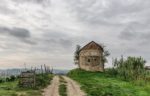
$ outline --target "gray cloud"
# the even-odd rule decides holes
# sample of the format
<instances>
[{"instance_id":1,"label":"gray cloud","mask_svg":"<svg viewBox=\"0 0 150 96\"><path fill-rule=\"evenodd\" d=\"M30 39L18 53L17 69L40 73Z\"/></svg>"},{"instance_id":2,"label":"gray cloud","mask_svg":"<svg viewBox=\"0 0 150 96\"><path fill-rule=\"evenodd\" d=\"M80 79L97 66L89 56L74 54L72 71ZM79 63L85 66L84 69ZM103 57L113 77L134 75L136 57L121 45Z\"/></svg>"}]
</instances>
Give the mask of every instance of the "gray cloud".
<instances>
[{"instance_id":1,"label":"gray cloud","mask_svg":"<svg viewBox=\"0 0 150 96\"><path fill-rule=\"evenodd\" d=\"M0 12L4 14L13 14L16 13L12 10L4 6L1 6L0 4Z\"/></svg>"},{"instance_id":2,"label":"gray cloud","mask_svg":"<svg viewBox=\"0 0 150 96\"><path fill-rule=\"evenodd\" d=\"M30 38L30 32L26 29L22 28L18 28L14 27L13 29L9 29L7 30L10 35L20 38Z\"/></svg>"},{"instance_id":3,"label":"gray cloud","mask_svg":"<svg viewBox=\"0 0 150 96\"><path fill-rule=\"evenodd\" d=\"M60 32L52 30L49 30L49 32L45 32L43 35L44 39L43 37L44 43L46 43L51 46L52 46L52 50L58 49L58 47L61 51L62 50L67 48L68 51L71 50L71 49L73 45L73 39L74 37L67 35L69 34L62 33L60 30Z\"/></svg>"},{"instance_id":4,"label":"gray cloud","mask_svg":"<svg viewBox=\"0 0 150 96\"><path fill-rule=\"evenodd\" d=\"M5 15L10 14L14 14L15 12L15 11L8 7L8 5L7 1L1 1L0 6L0 13Z\"/></svg>"},{"instance_id":5,"label":"gray cloud","mask_svg":"<svg viewBox=\"0 0 150 96\"><path fill-rule=\"evenodd\" d=\"M31 41L31 35L29 30L22 28L12 27L14 28L2 27L1 25L0 30L0 34L8 35L13 37L17 38L22 41L29 44L37 44L35 42Z\"/></svg>"},{"instance_id":6,"label":"gray cloud","mask_svg":"<svg viewBox=\"0 0 150 96\"><path fill-rule=\"evenodd\" d=\"M51 4L51 0L13 0L14 2L21 3L28 3L37 4L41 5L46 6L50 4Z\"/></svg>"},{"instance_id":7,"label":"gray cloud","mask_svg":"<svg viewBox=\"0 0 150 96\"><path fill-rule=\"evenodd\" d=\"M83 46L87 43L93 40L99 43L103 43L111 53L109 59L113 57L118 57L121 55L130 56L143 56L149 63L150 61L149 51L150 45L149 39L150 33L150 5L150 1L148 0L143 1L143 0L87 0L2 0L0 6L0 53L1 51L0 57L5 57L0 60L2 62L5 64L0 64L2 67L19 66L19 64L25 61L29 62L31 65L36 64L42 64L46 62L48 64L59 68L63 67L68 68L74 68L73 63L73 55L75 48L76 44ZM111 66L111 61L105 66ZM3 26L12 26L10 27L1 27ZM11 65L13 61L14 65Z\"/></svg>"},{"instance_id":8,"label":"gray cloud","mask_svg":"<svg viewBox=\"0 0 150 96\"><path fill-rule=\"evenodd\" d=\"M150 40L149 36L150 38L150 30L145 30L147 31L143 30L139 30L139 28L137 31L138 26L135 26L136 29L132 28L132 26L126 26L128 27L122 30L124 31L120 32L120 33L118 37L120 38L118 39L130 41L132 40L133 42L133 39L136 43L137 40L142 41L149 41Z\"/></svg>"},{"instance_id":9,"label":"gray cloud","mask_svg":"<svg viewBox=\"0 0 150 96\"><path fill-rule=\"evenodd\" d=\"M114 0L101 0L103 1L95 0L90 1L82 0L78 1L72 0L68 2L72 8L73 12L75 13L78 18L78 19L91 25L99 24L104 25L114 26L117 25L117 26L121 25L125 23L130 23L130 22L135 20L135 19L137 16L139 20L144 18L144 16L140 16L141 14L145 14L145 12L150 13L149 8L149 6L150 2L147 0L144 2L142 0L134 1L135 0L131 1L118 0L120 1ZM142 22L141 20L140 22Z\"/></svg>"},{"instance_id":10,"label":"gray cloud","mask_svg":"<svg viewBox=\"0 0 150 96\"><path fill-rule=\"evenodd\" d=\"M2 27L1 25L0 29L0 33L7 34L8 34L12 36L19 38L30 38L30 32L26 29L22 28L18 28L14 27L15 28Z\"/></svg>"},{"instance_id":11,"label":"gray cloud","mask_svg":"<svg viewBox=\"0 0 150 96\"><path fill-rule=\"evenodd\" d=\"M123 30L119 35L119 38L125 40L133 40L137 39L137 38L139 34L140 33L138 33L129 26L130 27L128 27L124 29Z\"/></svg>"}]
</instances>

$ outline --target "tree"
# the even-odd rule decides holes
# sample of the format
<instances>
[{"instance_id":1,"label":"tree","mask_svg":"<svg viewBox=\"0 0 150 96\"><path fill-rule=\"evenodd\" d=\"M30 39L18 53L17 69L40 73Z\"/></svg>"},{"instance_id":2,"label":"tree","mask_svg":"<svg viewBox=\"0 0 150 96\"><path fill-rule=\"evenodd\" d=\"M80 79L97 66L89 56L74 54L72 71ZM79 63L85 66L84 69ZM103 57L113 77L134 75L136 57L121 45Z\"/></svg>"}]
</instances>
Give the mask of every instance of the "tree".
<instances>
[{"instance_id":1,"label":"tree","mask_svg":"<svg viewBox=\"0 0 150 96\"><path fill-rule=\"evenodd\" d=\"M107 58L110 54L108 50L106 50L104 45L102 46L104 51L102 55L102 63L104 67L104 64L108 62Z\"/></svg>"},{"instance_id":2,"label":"tree","mask_svg":"<svg viewBox=\"0 0 150 96\"><path fill-rule=\"evenodd\" d=\"M82 46L78 45L76 46L76 50L74 54L74 60L75 64L78 64L79 62L79 55L81 47Z\"/></svg>"}]
</instances>

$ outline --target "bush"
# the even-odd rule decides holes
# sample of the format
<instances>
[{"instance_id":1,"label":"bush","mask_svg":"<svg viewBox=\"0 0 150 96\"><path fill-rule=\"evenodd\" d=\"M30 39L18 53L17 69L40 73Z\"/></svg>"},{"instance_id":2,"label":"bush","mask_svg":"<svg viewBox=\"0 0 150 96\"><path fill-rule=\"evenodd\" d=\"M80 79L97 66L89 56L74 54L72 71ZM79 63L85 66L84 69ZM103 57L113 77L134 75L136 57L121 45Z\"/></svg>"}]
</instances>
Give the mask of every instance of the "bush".
<instances>
[{"instance_id":1,"label":"bush","mask_svg":"<svg viewBox=\"0 0 150 96\"><path fill-rule=\"evenodd\" d=\"M12 76L6 78L6 82L12 82L16 80L16 77L14 75L10 75Z\"/></svg>"},{"instance_id":2,"label":"bush","mask_svg":"<svg viewBox=\"0 0 150 96\"><path fill-rule=\"evenodd\" d=\"M107 68L109 69L105 69L105 71L106 75L116 77L118 73L116 69L112 68Z\"/></svg>"},{"instance_id":3,"label":"bush","mask_svg":"<svg viewBox=\"0 0 150 96\"><path fill-rule=\"evenodd\" d=\"M122 56L120 60L115 59L114 63L113 61L114 65L114 68L117 72L118 76L123 79L129 81L144 79L145 79L146 73L146 71L144 67L146 62L143 58L139 57L129 57L125 60Z\"/></svg>"},{"instance_id":4,"label":"bush","mask_svg":"<svg viewBox=\"0 0 150 96\"><path fill-rule=\"evenodd\" d=\"M3 83L4 82L1 78L0 81L0 83Z\"/></svg>"},{"instance_id":5,"label":"bush","mask_svg":"<svg viewBox=\"0 0 150 96\"><path fill-rule=\"evenodd\" d=\"M15 81L16 77L13 75L10 76L10 81Z\"/></svg>"},{"instance_id":6,"label":"bush","mask_svg":"<svg viewBox=\"0 0 150 96\"><path fill-rule=\"evenodd\" d=\"M48 74L40 74L36 75L36 87L46 87L49 83L50 85L50 81L51 81L53 76Z\"/></svg>"}]
</instances>

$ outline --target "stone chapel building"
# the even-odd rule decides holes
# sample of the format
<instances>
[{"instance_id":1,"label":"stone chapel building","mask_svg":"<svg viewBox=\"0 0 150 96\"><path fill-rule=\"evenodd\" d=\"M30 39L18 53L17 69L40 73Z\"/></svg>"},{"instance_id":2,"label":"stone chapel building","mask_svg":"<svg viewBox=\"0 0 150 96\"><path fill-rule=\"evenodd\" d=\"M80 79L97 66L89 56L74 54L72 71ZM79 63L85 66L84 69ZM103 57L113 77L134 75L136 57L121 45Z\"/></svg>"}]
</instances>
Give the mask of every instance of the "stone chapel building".
<instances>
[{"instance_id":1,"label":"stone chapel building","mask_svg":"<svg viewBox=\"0 0 150 96\"><path fill-rule=\"evenodd\" d=\"M99 71L103 72L104 70L104 65L102 61L103 51L104 51L102 46L97 43L93 41L92 41L86 45L82 48L81 49L79 53L79 58L78 65L79 63L79 68L83 69L87 71Z\"/></svg>"}]
</instances>

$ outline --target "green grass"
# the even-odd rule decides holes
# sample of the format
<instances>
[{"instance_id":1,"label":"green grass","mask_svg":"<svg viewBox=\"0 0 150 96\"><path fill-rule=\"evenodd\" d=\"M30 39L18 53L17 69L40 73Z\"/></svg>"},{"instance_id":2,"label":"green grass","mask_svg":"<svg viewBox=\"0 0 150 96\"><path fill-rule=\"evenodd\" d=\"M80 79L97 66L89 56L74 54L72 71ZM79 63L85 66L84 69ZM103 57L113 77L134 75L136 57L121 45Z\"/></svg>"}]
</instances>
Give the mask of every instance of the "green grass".
<instances>
[{"instance_id":1,"label":"green grass","mask_svg":"<svg viewBox=\"0 0 150 96\"><path fill-rule=\"evenodd\" d=\"M77 81L81 84L81 88L89 95L86 96L150 96L149 93L150 95L150 81L148 84L144 85L134 85L136 84L132 82L123 81L117 78L108 76L107 74L98 72L89 72L78 69L77 69L70 71L68 74L68 76Z\"/></svg>"},{"instance_id":2,"label":"green grass","mask_svg":"<svg viewBox=\"0 0 150 96\"><path fill-rule=\"evenodd\" d=\"M52 75L48 75L49 79L46 79L50 81L44 81L45 83L41 85L42 84L38 82L39 87L38 85L36 88L20 88L18 85L19 81L17 80L13 82L10 82L0 83L0 96L42 96L42 90L40 89L42 89L47 86L45 84L49 84L49 83L53 76ZM42 80L40 76L36 76L38 77L38 81L40 80L41 83Z\"/></svg>"},{"instance_id":3,"label":"green grass","mask_svg":"<svg viewBox=\"0 0 150 96\"><path fill-rule=\"evenodd\" d=\"M67 83L62 76L59 76L60 80L59 91L60 96L67 96L67 88L66 83Z\"/></svg>"},{"instance_id":4,"label":"green grass","mask_svg":"<svg viewBox=\"0 0 150 96\"><path fill-rule=\"evenodd\" d=\"M41 96L41 91L40 90L28 89L21 89L16 85L18 85L18 81L13 81L15 82L9 82L1 83L0 86L0 96L19 96L17 95L26 96Z\"/></svg>"},{"instance_id":5,"label":"green grass","mask_svg":"<svg viewBox=\"0 0 150 96\"><path fill-rule=\"evenodd\" d=\"M60 96L67 96L67 92L66 91L67 89L65 84L61 84L59 87L59 92Z\"/></svg>"}]
</instances>

